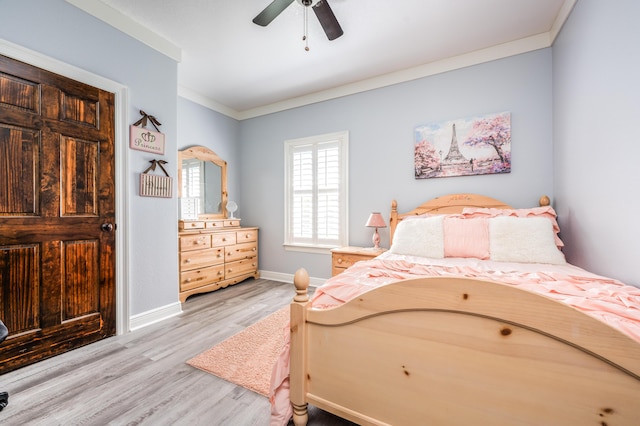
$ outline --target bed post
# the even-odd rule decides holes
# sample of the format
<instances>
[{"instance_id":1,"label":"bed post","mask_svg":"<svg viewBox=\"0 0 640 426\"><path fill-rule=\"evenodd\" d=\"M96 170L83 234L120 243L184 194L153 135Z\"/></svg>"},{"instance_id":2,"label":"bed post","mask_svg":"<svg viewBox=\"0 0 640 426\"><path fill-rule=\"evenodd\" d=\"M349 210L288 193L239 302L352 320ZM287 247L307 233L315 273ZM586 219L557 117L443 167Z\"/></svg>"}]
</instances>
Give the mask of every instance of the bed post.
<instances>
[{"instance_id":1,"label":"bed post","mask_svg":"<svg viewBox=\"0 0 640 426\"><path fill-rule=\"evenodd\" d=\"M293 411L293 421L296 426L303 426L307 424L308 418L306 398L306 311L309 298L307 290L309 285L309 277L307 271L303 268L297 270L294 276L294 283L296 290L296 294L290 307L290 397Z\"/></svg>"},{"instance_id":2,"label":"bed post","mask_svg":"<svg viewBox=\"0 0 640 426\"><path fill-rule=\"evenodd\" d=\"M393 237L398 221L397 201L394 199L391 204L391 210L389 219L390 227L390 245L391 245L393 241Z\"/></svg>"}]
</instances>

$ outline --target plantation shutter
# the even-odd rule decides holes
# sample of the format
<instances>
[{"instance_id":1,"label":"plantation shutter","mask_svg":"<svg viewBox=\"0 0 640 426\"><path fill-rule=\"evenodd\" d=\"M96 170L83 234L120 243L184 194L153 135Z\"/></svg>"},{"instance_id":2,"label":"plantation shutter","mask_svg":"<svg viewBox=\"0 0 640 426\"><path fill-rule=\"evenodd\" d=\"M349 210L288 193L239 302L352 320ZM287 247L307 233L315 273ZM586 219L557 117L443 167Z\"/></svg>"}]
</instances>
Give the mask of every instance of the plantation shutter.
<instances>
[{"instance_id":1,"label":"plantation shutter","mask_svg":"<svg viewBox=\"0 0 640 426\"><path fill-rule=\"evenodd\" d=\"M334 139L310 143L292 143L288 145L289 170L288 177L288 224L285 239L286 244L323 247L332 247L344 245L346 209L345 203L343 170L345 163L343 157L342 139Z\"/></svg>"}]
</instances>

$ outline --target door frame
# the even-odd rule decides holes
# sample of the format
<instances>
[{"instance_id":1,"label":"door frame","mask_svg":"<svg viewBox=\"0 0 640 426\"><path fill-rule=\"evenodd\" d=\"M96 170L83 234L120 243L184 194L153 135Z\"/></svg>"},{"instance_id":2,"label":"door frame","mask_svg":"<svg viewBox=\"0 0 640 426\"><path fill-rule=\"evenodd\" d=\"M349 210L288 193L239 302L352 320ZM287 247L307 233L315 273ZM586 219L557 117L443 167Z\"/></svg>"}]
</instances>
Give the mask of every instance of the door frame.
<instances>
[{"instance_id":1,"label":"door frame","mask_svg":"<svg viewBox=\"0 0 640 426\"><path fill-rule=\"evenodd\" d=\"M114 143L115 155L115 218L117 226L116 237L116 269L115 273L116 305L116 334L121 335L130 332L129 299L129 282L128 245L128 219L130 215L126 214L128 207L125 188L128 188L129 167L127 153L128 123L128 87L111 80L13 43L0 39L0 54L109 92L114 93L115 127Z\"/></svg>"}]
</instances>

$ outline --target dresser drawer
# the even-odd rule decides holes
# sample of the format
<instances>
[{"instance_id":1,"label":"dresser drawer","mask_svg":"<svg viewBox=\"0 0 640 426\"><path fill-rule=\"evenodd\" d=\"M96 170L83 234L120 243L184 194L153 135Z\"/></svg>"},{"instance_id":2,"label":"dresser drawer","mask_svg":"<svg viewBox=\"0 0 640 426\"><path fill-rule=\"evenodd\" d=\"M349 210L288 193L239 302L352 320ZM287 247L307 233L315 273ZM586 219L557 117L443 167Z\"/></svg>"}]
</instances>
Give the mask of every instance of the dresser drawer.
<instances>
[{"instance_id":1,"label":"dresser drawer","mask_svg":"<svg viewBox=\"0 0 640 426\"><path fill-rule=\"evenodd\" d=\"M220 229L224 228L224 221L222 220L218 220L214 221L207 221L205 224L205 228L209 230L210 229Z\"/></svg>"},{"instance_id":2,"label":"dresser drawer","mask_svg":"<svg viewBox=\"0 0 640 426\"><path fill-rule=\"evenodd\" d=\"M205 229L205 222L203 221L180 221L179 226L180 229L183 230L202 229Z\"/></svg>"},{"instance_id":3,"label":"dresser drawer","mask_svg":"<svg viewBox=\"0 0 640 426\"><path fill-rule=\"evenodd\" d=\"M245 259L238 261L230 262L225 264L225 279L227 279L242 275L253 273L257 272L257 257L252 257L254 258Z\"/></svg>"},{"instance_id":4,"label":"dresser drawer","mask_svg":"<svg viewBox=\"0 0 640 426\"><path fill-rule=\"evenodd\" d=\"M224 248L213 248L211 249L193 251L189 251L180 253L180 267L181 271L190 270L223 263L224 261Z\"/></svg>"},{"instance_id":5,"label":"dresser drawer","mask_svg":"<svg viewBox=\"0 0 640 426\"><path fill-rule=\"evenodd\" d=\"M238 244L233 246L229 246L225 248L225 262L231 262L243 259L251 258L257 256L257 242Z\"/></svg>"},{"instance_id":6,"label":"dresser drawer","mask_svg":"<svg viewBox=\"0 0 640 426\"><path fill-rule=\"evenodd\" d=\"M257 241L258 234L258 230L256 229L249 229L245 230L237 231L236 242L238 243L253 242Z\"/></svg>"},{"instance_id":7,"label":"dresser drawer","mask_svg":"<svg viewBox=\"0 0 640 426\"><path fill-rule=\"evenodd\" d=\"M200 287L209 284L221 281L225 278L225 269L224 264L193 270L180 273L180 291L185 291Z\"/></svg>"},{"instance_id":8,"label":"dresser drawer","mask_svg":"<svg viewBox=\"0 0 640 426\"><path fill-rule=\"evenodd\" d=\"M208 234L198 234L194 235L183 236L179 237L179 251L185 251L196 250L210 248L211 246L211 236Z\"/></svg>"},{"instance_id":9,"label":"dresser drawer","mask_svg":"<svg viewBox=\"0 0 640 426\"><path fill-rule=\"evenodd\" d=\"M215 233L211 234L212 242L212 247L226 246L236 244L236 232L224 232L222 233Z\"/></svg>"},{"instance_id":10,"label":"dresser drawer","mask_svg":"<svg viewBox=\"0 0 640 426\"><path fill-rule=\"evenodd\" d=\"M227 227L239 227L240 225L240 220L238 219L228 219L224 221L224 226Z\"/></svg>"}]
</instances>

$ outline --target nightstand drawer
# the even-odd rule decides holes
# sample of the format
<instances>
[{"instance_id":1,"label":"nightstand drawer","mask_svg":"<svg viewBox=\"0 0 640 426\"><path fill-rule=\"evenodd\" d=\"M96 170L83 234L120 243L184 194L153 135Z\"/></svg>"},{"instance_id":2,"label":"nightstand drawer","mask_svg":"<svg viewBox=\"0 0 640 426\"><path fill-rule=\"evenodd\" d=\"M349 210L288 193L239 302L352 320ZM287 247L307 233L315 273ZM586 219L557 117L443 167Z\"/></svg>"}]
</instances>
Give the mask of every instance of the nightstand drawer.
<instances>
[{"instance_id":1,"label":"nightstand drawer","mask_svg":"<svg viewBox=\"0 0 640 426\"><path fill-rule=\"evenodd\" d=\"M333 255L332 261L333 267L345 269L351 266L355 263L362 260L367 260L371 258L366 256L359 255L353 254L337 253Z\"/></svg>"},{"instance_id":2,"label":"nightstand drawer","mask_svg":"<svg viewBox=\"0 0 640 426\"><path fill-rule=\"evenodd\" d=\"M359 261L368 260L372 259L385 252L387 250L380 247L380 249L356 247L344 247L331 250L332 254L332 276L335 276Z\"/></svg>"}]
</instances>

